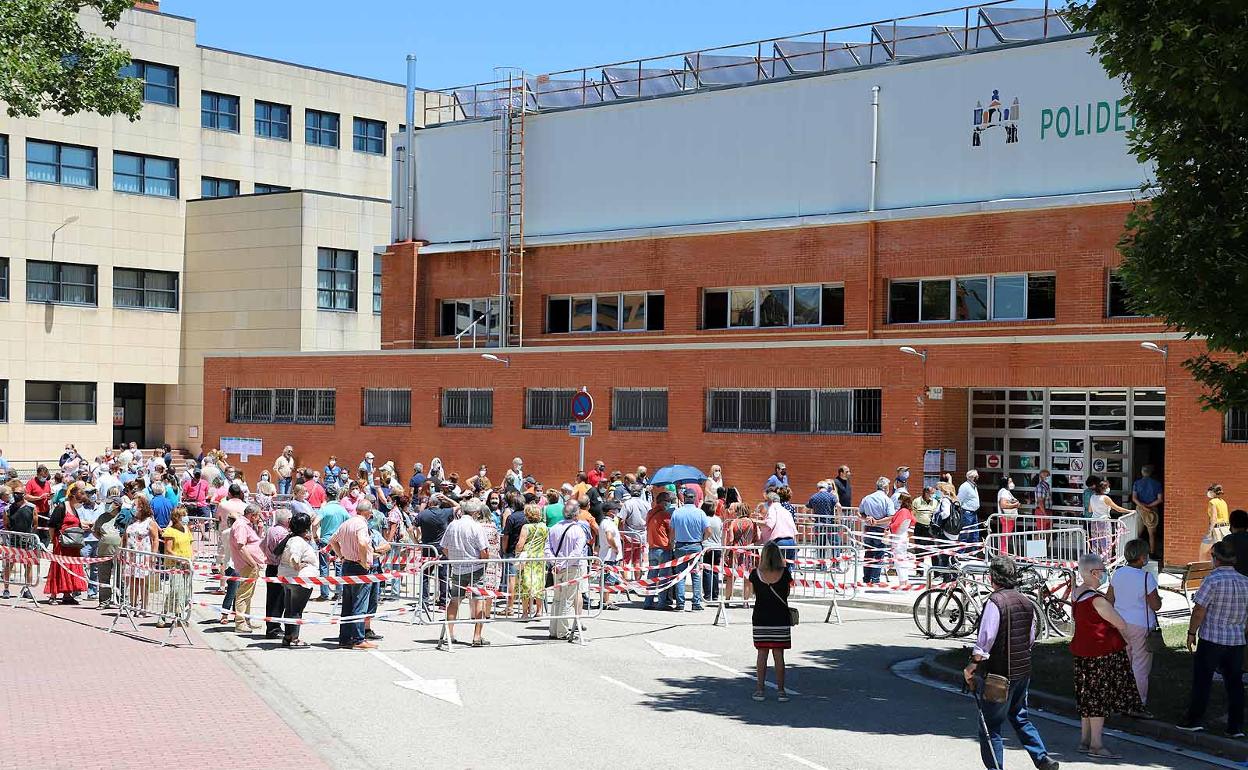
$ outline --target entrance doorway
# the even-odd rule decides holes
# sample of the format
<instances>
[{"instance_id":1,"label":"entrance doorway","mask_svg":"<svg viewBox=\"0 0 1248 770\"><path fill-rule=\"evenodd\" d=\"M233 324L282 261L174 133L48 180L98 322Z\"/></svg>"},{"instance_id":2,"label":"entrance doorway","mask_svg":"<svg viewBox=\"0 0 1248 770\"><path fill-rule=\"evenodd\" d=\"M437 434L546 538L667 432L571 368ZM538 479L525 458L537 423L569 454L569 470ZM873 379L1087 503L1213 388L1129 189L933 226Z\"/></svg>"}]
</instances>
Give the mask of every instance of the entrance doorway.
<instances>
[{"instance_id":1,"label":"entrance doorway","mask_svg":"<svg viewBox=\"0 0 1248 770\"><path fill-rule=\"evenodd\" d=\"M134 442L142 449L146 442L145 430L146 384L114 383L113 428L113 447Z\"/></svg>"}]
</instances>

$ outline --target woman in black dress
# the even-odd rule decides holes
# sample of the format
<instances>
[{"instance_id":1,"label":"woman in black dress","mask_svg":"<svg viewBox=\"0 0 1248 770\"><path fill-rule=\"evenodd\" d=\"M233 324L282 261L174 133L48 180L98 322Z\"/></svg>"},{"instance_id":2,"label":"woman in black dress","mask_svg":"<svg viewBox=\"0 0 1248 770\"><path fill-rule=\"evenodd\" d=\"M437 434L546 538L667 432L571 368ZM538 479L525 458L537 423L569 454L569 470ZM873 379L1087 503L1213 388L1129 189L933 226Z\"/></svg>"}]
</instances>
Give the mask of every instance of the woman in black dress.
<instances>
[{"instance_id":1,"label":"woman in black dress","mask_svg":"<svg viewBox=\"0 0 1248 770\"><path fill-rule=\"evenodd\" d=\"M764 700L765 675L769 650L775 666L779 701L786 702L789 698L785 690L784 650L791 648L791 625L788 599L792 577L778 545L773 539L764 545L757 568L751 571L748 579L754 590L755 601L752 616L754 646L757 651L756 673L757 681L756 689L752 697L756 701Z\"/></svg>"}]
</instances>

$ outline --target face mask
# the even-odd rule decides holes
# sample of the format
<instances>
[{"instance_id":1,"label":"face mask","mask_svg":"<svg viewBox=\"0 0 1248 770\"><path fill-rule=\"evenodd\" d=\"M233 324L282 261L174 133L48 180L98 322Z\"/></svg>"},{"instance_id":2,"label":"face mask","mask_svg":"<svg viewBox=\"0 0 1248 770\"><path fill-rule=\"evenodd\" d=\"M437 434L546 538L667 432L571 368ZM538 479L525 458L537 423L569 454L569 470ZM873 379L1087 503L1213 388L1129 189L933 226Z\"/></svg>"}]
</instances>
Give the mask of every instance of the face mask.
<instances>
[{"instance_id":1,"label":"face mask","mask_svg":"<svg viewBox=\"0 0 1248 770\"><path fill-rule=\"evenodd\" d=\"M1207 496L1209 499L1213 499L1215 497L1215 493L1212 491L1207 491Z\"/></svg>"},{"instance_id":2,"label":"face mask","mask_svg":"<svg viewBox=\"0 0 1248 770\"><path fill-rule=\"evenodd\" d=\"M1102 586L1106 585L1109 581L1109 577L1106 571L1102 570L1099 574L1098 586Z\"/></svg>"},{"instance_id":3,"label":"face mask","mask_svg":"<svg viewBox=\"0 0 1248 770\"><path fill-rule=\"evenodd\" d=\"M1008 490L1012 490L1015 488L1015 484L1012 482L1008 482L1007 487Z\"/></svg>"},{"instance_id":4,"label":"face mask","mask_svg":"<svg viewBox=\"0 0 1248 770\"><path fill-rule=\"evenodd\" d=\"M722 473L720 471L716 471L712 474L714 478L718 479L721 477Z\"/></svg>"},{"instance_id":5,"label":"face mask","mask_svg":"<svg viewBox=\"0 0 1248 770\"><path fill-rule=\"evenodd\" d=\"M943 493L939 491L936 491L933 495L933 499L938 501L942 499L943 495Z\"/></svg>"},{"instance_id":6,"label":"face mask","mask_svg":"<svg viewBox=\"0 0 1248 770\"><path fill-rule=\"evenodd\" d=\"M487 475L485 470L481 470L478 474L479 477L483 478Z\"/></svg>"},{"instance_id":7,"label":"face mask","mask_svg":"<svg viewBox=\"0 0 1248 770\"><path fill-rule=\"evenodd\" d=\"M665 503L664 506L665 511L669 513L673 512L675 509L675 505L671 503Z\"/></svg>"},{"instance_id":8,"label":"face mask","mask_svg":"<svg viewBox=\"0 0 1248 770\"><path fill-rule=\"evenodd\" d=\"M904 472L898 475L897 480L904 483L909 480L910 474L909 472Z\"/></svg>"},{"instance_id":9,"label":"face mask","mask_svg":"<svg viewBox=\"0 0 1248 770\"><path fill-rule=\"evenodd\" d=\"M498 510L500 506L498 500L492 500L487 504L491 510Z\"/></svg>"}]
</instances>

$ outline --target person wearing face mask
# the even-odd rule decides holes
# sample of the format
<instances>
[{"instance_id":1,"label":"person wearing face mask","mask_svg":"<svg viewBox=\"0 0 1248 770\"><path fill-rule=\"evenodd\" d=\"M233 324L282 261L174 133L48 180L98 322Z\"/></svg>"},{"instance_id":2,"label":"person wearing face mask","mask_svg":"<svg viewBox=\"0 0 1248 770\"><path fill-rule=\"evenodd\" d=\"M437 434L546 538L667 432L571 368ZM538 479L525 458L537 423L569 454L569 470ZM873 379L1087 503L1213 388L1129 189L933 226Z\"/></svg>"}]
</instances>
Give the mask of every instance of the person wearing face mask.
<instances>
[{"instance_id":1,"label":"person wearing face mask","mask_svg":"<svg viewBox=\"0 0 1248 770\"><path fill-rule=\"evenodd\" d=\"M586 482L588 487L596 487L600 481L608 476L604 460L599 459L595 461L594 466L586 475Z\"/></svg>"},{"instance_id":2,"label":"person wearing face mask","mask_svg":"<svg viewBox=\"0 0 1248 770\"><path fill-rule=\"evenodd\" d=\"M260 506L262 511L271 511L273 508L273 498L277 493L277 489L271 480L271 474L267 469L261 472L255 491L255 501Z\"/></svg>"},{"instance_id":3,"label":"person wearing face mask","mask_svg":"<svg viewBox=\"0 0 1248 770\"><path fill-rule=\"evenodd\" d=\"M769 490L774 490L783 487L788 487L792 488L787 471L787 467L785 463L781 462L776 462L773 473L767 480L764 486L764 494Z\"/></svg>"},{"instance_id":4,"label":"person wearing face mask","mask_svg":"<svg viewBox=\"0 0 1248 770\"><path fill-rule=\"evenodd\" d=\"M479 495L491 489L493 485L487 474L487 466L483 464L479 466L476 476L472 479L471 484L474 494Z\"/></svg>"},{"instance_id":5,"label":"person wearing face mask","mask_svg":"<svg viewBox=\"0 0 1248 770\"><path fill-rule=\"evenodd\" d=\"M47 545L49 541L48 528L48 522L52 489L51 475L46 465L39 464L36 470L36 475L27 482L23 490L26 502L34 506L36 516L35 521L36 532L43 543Z\"/></svg>"},{"instance_id":6,"label":"person wearing face mask","mask_svg":"<svg viewBox=\"0 0 1248 770\"><path fill-rule=\"evenodd\" d=\"M671 568L660 569L656 566L672 559L672 536L671 515L675 508L672 492L664 491L655 495L654 502L646 521L646 533L650 568L646 577L651 581L658 581L670 575ZM668 610L673 609L674 594L671 588L657 596L648 593L643 602L643 610L661 609Z\"/></svg>"},{"instance_id":7,"label":"person wearing face mask","mask_svg":"<svg viewBox=\"0 0 1248 770\"><path fill-rule=\"evenodd\" d=\"M81 555L85 534L82 522L77 513L79 507L86 504L88 495L84 484L77 482L71 486L64 503L60 504L52 514L49 523L52 542L52 553L56 556L77 557ZM72 595L87 590L88 586L83 566L79 564L65 563L54 560L51 564L43 593L50 597L61 596L61 604L74 605L79 603Z\"/></svg>"},{"instance_id":8,"label":"person wearing face mask","mask_svg":"<svg viewBox=\"0 0 1248 770\"><path fill-rule=\"evenodd\" d=\"M1208 505L1207 507L1208 529L1206 537L1202 544L1202 552L1208 552L1211 548L1213 543L1221 542L1230 532L1229 510L1226 502L1223 498L1223 486L1216 483L1209 486L1207 490Z\"/></svg>"},{"instance_id":9,"label":"person wearing face mask","mask_svg":"<svg viewBox=\"0 0 1248 770\"><path fill-rule=\"evenodd\" d=\"M1008 475L1003 475L997 496L997 508L1001 518L998 519L999 533L1008 534L1015 532L1019 502L1013 494L1015 483Z\"/></svg>"},{"instance_id":10,"label":"person wearing face mask","mask_svg":"<svg viewBox=\"0 0 1248 770\"><path fill-rule=\"evenodd\" d=\"M1089 524L1090 533L1089 548L1100 555L1104 559L1110 559L1113 547L1113 540L1111 518L1111 511L1123 514L1133 512L1119 505L1109 496L1110 482L1106 479L1100 479L1095 491L1089 500L1089 508L1093 521Z\"/></svg>"},{"instance_id":11,"label":"person wearing face mask","mask_svg":"<svg viewBox=\"0 0 1248 770\"><path fill-rule=\"evenodd\" d=\"M1148 638L1151 630L1158 628L1156 613L1162 606L1156 577L1145 568L1149 560L1148 543L1140 538L1127 543L1124 549L1125 564L1114 570L1106 596L1127 624L1123 634L1127 643L1128 653L1141 702L1146 705L1149 688L1149 677L1153 660L1153 652L1149 648ZM1145 710L1130 715L1141 718L1154 718Z\"/></svg>"},{"instance_id":12,"label":"person wearing face mask","mask_svg":"<svg viewBox=\"0 0 1248 770\"><path fill-rule=\"evenodd\" d=\"M722 469L720 465L715 464L710 467L710 474L704 483L704 499L708 498L712 500L717 499L718 492L725 485L722 476Z\"/></svg>"},{"instance_id":13,"label":"person wearing face mask","mask_svg":"<svg viewBox=\"0 0 1248 770\"><path fill-rule=\"evenodd\" d=\"M899 503L902 493L909 497L908 486L908 481L910 477L910 471L909 466L902 466L897 467L890 494L895 508L899 508Z\"/></svg>"},{"instance_id":14,"label":"person wearing face mask","mask_svg":"<svg viewBox=\"0 0 1248 770\"><path fill-rule=\"evenodd\" d=\"M1052 524L1050 514L1052 507L1052 489L1050 479L1050 470L1043 469L1039 472L1033 495L1033 499L1035 506L1036 530L1049 530Z\"/></svg>"}]
</instances>

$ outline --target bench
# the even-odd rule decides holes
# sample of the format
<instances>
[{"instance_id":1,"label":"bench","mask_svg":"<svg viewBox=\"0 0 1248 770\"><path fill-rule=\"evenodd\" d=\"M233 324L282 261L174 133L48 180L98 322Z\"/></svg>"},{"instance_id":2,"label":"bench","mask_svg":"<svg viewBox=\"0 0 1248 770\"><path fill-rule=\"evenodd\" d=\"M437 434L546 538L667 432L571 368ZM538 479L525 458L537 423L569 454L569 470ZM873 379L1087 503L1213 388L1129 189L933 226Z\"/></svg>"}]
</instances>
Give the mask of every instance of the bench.
<instances>
[{"instance_id":1,"label":"bench","mask_svg":"<svg viewBox=\"0 0 1248 770\"><path fill-rule=\"evenodd\" d=\"M1187 606L1187 612L1190 613L1192 608L1191 601L1191 594L1198 590L1204 579L1210 575L1214 568L1211 562L1207 561L1187 563L1180 572L1176 571L1180 576L1180 584L1178 588L1170 586L1163 586L1158 582L1158 589L1183 595Z\"/></svg>"}]
</instances>

